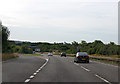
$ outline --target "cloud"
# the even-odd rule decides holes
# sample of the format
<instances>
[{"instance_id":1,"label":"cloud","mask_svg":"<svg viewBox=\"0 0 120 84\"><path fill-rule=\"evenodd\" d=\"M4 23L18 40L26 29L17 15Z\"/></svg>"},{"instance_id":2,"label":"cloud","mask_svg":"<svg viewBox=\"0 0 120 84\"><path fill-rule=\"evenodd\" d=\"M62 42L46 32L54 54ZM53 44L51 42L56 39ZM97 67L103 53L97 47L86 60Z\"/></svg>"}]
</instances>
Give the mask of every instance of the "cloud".
<instances>
[{"instance_id":1,"label":"cloud","mask_svg":"<svg viewBox=\"0 0 120 84\"><path fill-rule=\"evenodd\" d=\"M96 39L98 36L98 39L101 38L105 40L107 38L108 41L113 40L117 42L116 38L109 39L109 35L113 35L115 37L117 36L116 31L117 33L117 2L118 0L72 0L26 0L4 0L1 2L0 9L1 11L0 16L3 23L5 25L9 27L11 31L11 39L25 39L29 38L31 40L37 40L39 38L31 38L26 35L27 29L32 33L33 29L38 31L33 32L32 37L36 35L35 32L40 31L43 31L43 33L41 32L38 34L45 37L41 38L42 40L45 38L49 40L47 41L52 40L46 35L44 36L44 31L45 32L51 36L51 37L54 36L54 40L58 40L61 39L70 41L78 38L77 37L77 36L81 36L79 38L83 39L81 38L90 39L88 40ZM102 35L95 35L98 34L102 34L103 32L106 37L105 37ZM23 34L25 36L16 36L21 34L22 32ZM23 33L22 29L26 32ZM83 34L86 33L86 35ZM19 34L16 33L21 33ZM62 32L62 36L61 34Z\"/></svg>"}]
</instances>

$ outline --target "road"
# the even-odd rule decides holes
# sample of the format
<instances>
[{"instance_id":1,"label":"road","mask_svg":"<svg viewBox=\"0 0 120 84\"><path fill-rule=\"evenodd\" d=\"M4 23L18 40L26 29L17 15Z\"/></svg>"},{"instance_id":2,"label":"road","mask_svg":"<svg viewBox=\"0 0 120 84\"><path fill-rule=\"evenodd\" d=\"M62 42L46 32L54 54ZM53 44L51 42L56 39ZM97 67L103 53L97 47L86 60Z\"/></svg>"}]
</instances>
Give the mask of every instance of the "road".
<instances>
[{"instance_id":1,"label":"road","mask_svg":"<svg viewBox=\"0 0 120 84\"><path fill-rule=\"evenodd\" d=\"M118 82L118 67L111 65L101 63L92 61L89 62L91 63L74 63L72 57L61 57L57 55L51 56L48 57L45 53L44 55L41 59L41 57L33 56L20 56L19 58L5 62L3 64L3 81L6 82L31 82L29 83L36 82L73 82L77 83L81 82L83 83L106 84L119 84L115 82ZM45 60L46 59L48 60Z\"/></svg>"}]
</instances>

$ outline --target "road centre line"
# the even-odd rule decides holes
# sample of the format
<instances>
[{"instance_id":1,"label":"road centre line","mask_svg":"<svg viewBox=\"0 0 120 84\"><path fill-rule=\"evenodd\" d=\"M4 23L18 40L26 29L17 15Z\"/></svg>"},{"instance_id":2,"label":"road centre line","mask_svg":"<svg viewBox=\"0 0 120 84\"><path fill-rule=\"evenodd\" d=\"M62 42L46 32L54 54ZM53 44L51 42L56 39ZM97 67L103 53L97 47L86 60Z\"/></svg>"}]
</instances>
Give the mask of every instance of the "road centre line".
<instances>
[{"instance_id":1,"label":"road centre line","mask_svg":"<svg viewBox=\"0 0 120 84\"><path fill-rule=\"evenodd\" d=\"M89 72L90 70L82 66L80 67Z\"/></svg>"},{"instance_id":2,"label":"road centre line","mask_svg":"<svg viewBox=\"0 0 120 84\"><path fill-rule=\"evenodd\" d=\"M75 65L79 65L80 64L74 63Z\"/></svg>"},{"instance_id":3,"label":"road centre line","mask_svg":"<svg viewBox=\"0 0 120 84\"><path fill-rule=\"evenodd\" d=\"M35 77L35 74L36 76L38 72L39 74L40 69L41 71L43 67L48 63L49 59L46 59L46 62L34 73L32 73L34 74L30 76L29 79L26 79L25 82L26 83L30 82L31 79Z\"/></svg>"},{"instance_id":4,"label":"road centre line","mask_svg":"<svg viewBox=\"0 0 120 84\"><path fill-rule=\"evenodd\" d=\"M107 83L109 84L113 84L111 83L107 80L103 78L96 74L95 75L95 76ZM82 66L81 67L81 68L89 72L90 70ZM75 65L79 65L80 64L74 63ZM100 63L103 64L105 63ZM105 65L107 65L106 63ZM97 63L98 63L98 62L97 61Z\"/></svg>"},{"instance_id":5,"label":"road centre line","mask_svg":"<svg viewBox=\"0 0 120 84\"><path fill-rule=\"evenodd\" d=\"M109 84L113 84L111 83L107 80L103 78L96 74L94 75L99 78L105 82Z\"/></svg>"}]
</instances>

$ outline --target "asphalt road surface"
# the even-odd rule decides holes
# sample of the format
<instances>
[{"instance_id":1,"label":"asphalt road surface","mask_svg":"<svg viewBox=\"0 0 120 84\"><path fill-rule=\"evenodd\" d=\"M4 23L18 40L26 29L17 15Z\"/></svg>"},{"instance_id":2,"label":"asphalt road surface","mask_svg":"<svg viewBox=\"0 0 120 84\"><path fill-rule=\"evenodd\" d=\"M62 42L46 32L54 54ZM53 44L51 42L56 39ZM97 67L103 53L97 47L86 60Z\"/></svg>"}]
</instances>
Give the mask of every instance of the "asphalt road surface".
<instances>
[{"instance_id":1,"label":"asphalt road surface","mask_svg":"<svg viewBox=\"0 0 120 84\"><path fill-rule=\"evenodd\" d=\"M107 84L118 84L118 67L116 66L111 65L107 64L100 63L98 62L90 61L90 63L74 63L72 57L61 57L56 55L47 57L47 54L43 54L45 55L41 58L42 57L32 56L20 56L19 58L11 60L4 62L3 63L3 82L31 82L29 83L36 82L74 82L78 83L80 82L84 83Z\"/></svg>"},{"instance_id":2,"label":"asphalt road surface","mask_svg":"<svg viewBox=\"0 0 120 84\"><path fill-rule=\"evenodd\" d=\"M33 56L19 56L19 58L14 59L3 62L2 67L2 81L5 82L24 82L26 78L27 79L33 72L34 74L35 69L36 70L45 63L45 60L40 58L41 57Z\"/></svg>"}]
</instances>

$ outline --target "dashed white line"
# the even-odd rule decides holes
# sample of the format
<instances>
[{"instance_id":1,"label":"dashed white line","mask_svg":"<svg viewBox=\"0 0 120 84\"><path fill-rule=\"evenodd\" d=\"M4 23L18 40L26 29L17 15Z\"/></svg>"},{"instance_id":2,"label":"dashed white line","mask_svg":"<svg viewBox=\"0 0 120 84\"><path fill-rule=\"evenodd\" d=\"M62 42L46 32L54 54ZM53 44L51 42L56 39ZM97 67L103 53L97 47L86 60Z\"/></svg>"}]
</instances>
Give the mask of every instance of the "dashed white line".
<instances>
[{"instance_id":1,"label":"dashed white line","mask_svg":"<svg viewBox=\"0 0 120 84\"><path fill-rule=\"evenodd\" d=\"M90 70L82 66L80 67L89 72Z\"/></svg>"},{"instance_id":2,"label":"dashed white line","mask_svg":"<svg viewBox=\"0 0 120 84\"><path fill-rule=\"evenodd\" d=\"M43 67L47 64L49 59L46 59L46 62L34 73L33 74L33 75L29 77L30 79L26 79L25 82L26 83L30 81L30 80L35 77L35 74L36 76L38 72L39 74L40 69L41 71Z\"/></svg>"},{"instance_id":3,"label":"dashed white line","mask_svg":"<svg viewBox=\"0 0 120 84\"><path fill-rule=\"evenodd\" d=\"M107 80L103 78L96 74L94 75L99 78L105 82L109 84L113 84L111 83Z\"/></svg>"},{"instance_id":4,"label":"dashed white line","mask_svg":"<svg viewBox=\"0 0 120 84\"><path fill-rule=\"evenodd\" d=\"M38 70L35 72L38 73L40 71Z\"/></svg>"},{"instance_id":5,"label":"dashed white line","mask_svg":"<svg viewBox=\"0 0 120 84\"><path fill-rule=\"evenodd\" d=\"M74 63L75 65L79 65L80 64Z\"/></svg>"},{"instance_id":6,"label":"dashed white line","mask_svg":"<svg viewBox=\"0 0 120 84\"><path fill-rule=\"evenodd\" d=\"M32 74L34 75L38 74L36 73Z\"/></svg>"},{"instance_id":7,"label":"dashed white line","mask_svg":"<svg viewBox=\"0 0 120 84\"><path fill-rule=\"evenodd\" d=\"M26 82L26 83L30 81L30 79L28 79L24 81Z\"/></svg>"},{"instance_id":8,"label":"dashed white line","mask_svg":"<svg viewBox=\"0 0 120 84\"><path fill-rule=\"evenodd\" d=\"M37 69L40 71L42 69Z\"/></svg>"},{"instance_id":9,"label":"dashed white line","mask_svg":"<svg viewBox=\"0 0 120 84\"><path fill-rule=\"evenodd\" d=\"M30 76L30 79L34 78L34 76Z\"/></svg>"}]
</instances>

